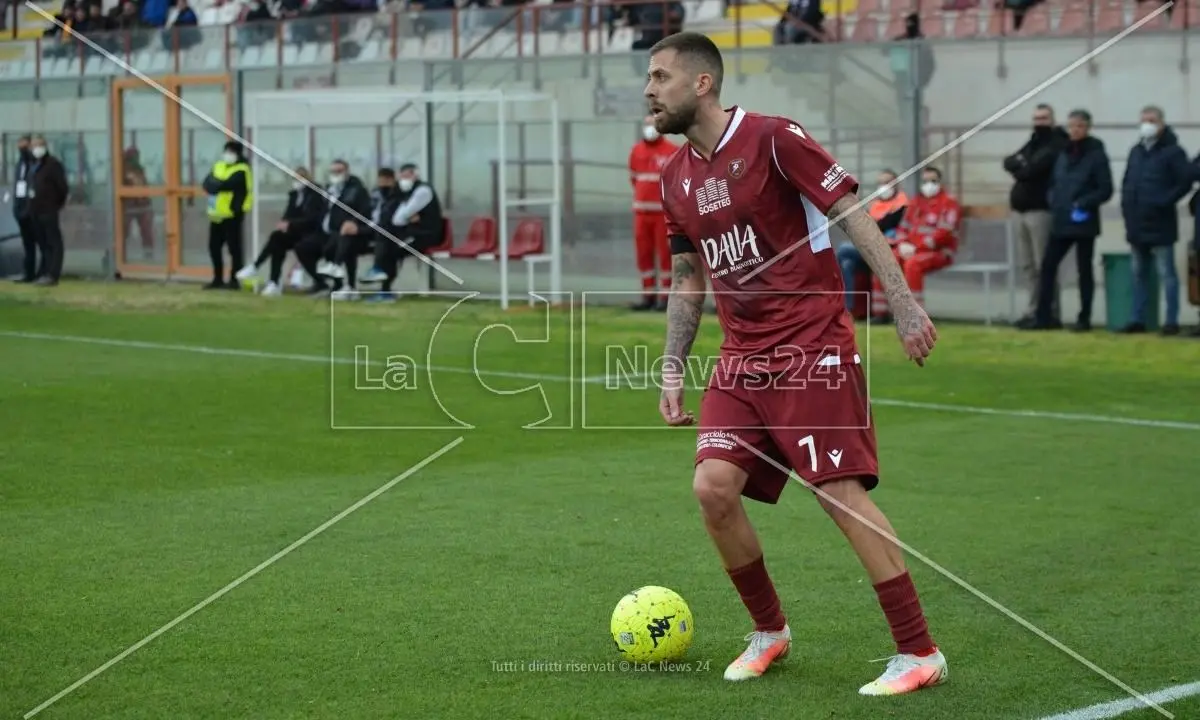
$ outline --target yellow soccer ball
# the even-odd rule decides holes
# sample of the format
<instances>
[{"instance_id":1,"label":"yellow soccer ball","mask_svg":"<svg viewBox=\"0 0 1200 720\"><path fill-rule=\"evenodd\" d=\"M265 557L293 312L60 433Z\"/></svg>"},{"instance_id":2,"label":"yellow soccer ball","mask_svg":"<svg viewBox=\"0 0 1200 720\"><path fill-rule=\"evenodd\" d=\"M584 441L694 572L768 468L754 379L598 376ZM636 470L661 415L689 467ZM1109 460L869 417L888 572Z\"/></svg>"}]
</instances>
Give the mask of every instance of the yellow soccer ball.
<instances>
[{"instance_id":1,"label":"yellow soccer ball","mask_svg":"<svg viewBox=\"0 0 1200 720\"><path fill-rule=\"evenodd\" d=\"M613 612L611 620L611 634L622 659L637 663L660 663L680 660L691 645L694 631L693 618L689 607L681 596L668 588L657 586L646 586L633 591L621 598Z\"/></svg>"}]
</instances>

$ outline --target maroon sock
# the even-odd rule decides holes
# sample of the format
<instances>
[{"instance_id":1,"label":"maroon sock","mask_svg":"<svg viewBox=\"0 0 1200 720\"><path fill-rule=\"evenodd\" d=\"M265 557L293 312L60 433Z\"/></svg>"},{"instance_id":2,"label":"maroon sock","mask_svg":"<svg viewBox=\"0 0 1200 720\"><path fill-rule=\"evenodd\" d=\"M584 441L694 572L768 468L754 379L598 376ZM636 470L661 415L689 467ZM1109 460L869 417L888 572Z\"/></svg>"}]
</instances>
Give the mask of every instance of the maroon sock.
<instances>
[{"instance_id":1,"label":"maroon sock","mask_svg":"<svg viewBox=\"0 0 1200 720\"><path fill-rule=\"evenodd\" d=\"M786 620L781 610L780 600L766 570L762 556L744 566L727 571L744 604L752 617L757 631L775 632L783 630L786 624Z\"/></svg>"},{"instance_id":2,"label":"maroon sock","mask_svg":"<svg viewBox=\"0 0 1200 720\"><path fill-rule=\"evenodd\" d=\"M936 647L929 633L926 619L922 610L916 590L909 573L905 572L901 575L873 586L877 593L880 605L888 621L899 654L913 654L926 657L936 651Z\"/></svg>"}]
</instances>

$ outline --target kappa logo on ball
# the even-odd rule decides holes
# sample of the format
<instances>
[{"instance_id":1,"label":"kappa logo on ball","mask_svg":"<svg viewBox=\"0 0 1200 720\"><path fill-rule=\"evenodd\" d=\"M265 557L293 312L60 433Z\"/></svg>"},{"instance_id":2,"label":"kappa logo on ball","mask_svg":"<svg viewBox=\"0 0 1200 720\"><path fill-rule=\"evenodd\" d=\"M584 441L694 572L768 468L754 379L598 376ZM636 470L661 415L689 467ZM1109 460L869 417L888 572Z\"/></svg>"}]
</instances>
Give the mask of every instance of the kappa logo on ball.
<instances>
[{"instance_id":1,"label":"kappa logo on ball","mask_svg":"<svg viewBox=\"0 0 1200 720\"><path fill-rule=\"evenodd\" d=\"M734 160L729 163L728 168L729 175L734 179L739 179L744 173L746 166L746 160L739 158Z\"/></svg>"}]
</instances>

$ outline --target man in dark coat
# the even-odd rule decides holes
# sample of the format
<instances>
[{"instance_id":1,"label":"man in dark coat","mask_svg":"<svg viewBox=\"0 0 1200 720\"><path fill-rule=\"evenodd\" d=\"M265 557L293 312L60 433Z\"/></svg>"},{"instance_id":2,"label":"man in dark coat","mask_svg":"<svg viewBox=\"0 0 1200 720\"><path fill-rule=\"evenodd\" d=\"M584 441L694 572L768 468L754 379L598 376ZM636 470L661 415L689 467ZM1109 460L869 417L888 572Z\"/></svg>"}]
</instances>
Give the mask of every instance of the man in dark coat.
<instances>
[{"instance_id":1,"label":"man in dark coat","mask_svg":"<svg viewBox=\"0 0 1200 720\"><path fill-rule=\"evenodd\" d=\"M28 207L36 234L37 245L42 257L42 274L34 282L39 285L57 285L62 272L64 259L64 243L60 222L60 214L68 199L69 187L64 166L56 157L49 153L45 139L39 135L31 139L30 151L32 165L26 174L28 185Z\"/></svg>"},{"instance_id":2,"label":"man in dark coat","mask_svg":"<svg viewBox=\"0 0 1200 720\"><path fill-rule=\"evenodd\" d=\"M1054 108L1046 104L1039 104L1033 112L1033 129L1030 139L1015 153L1005 158L1002 164L1014 181L1010 194L1010 201L1017 238L1018 265L1029 287L1030 296L1027 311L1021 322L1027 324L1032 322L1037 308L1040 267L1050 237L1051 221L1048 198L1057 159L1068 141L1066 131L1055 124ZM1057 285L1051 303L1053 321L1057 324L1059 320Z\"/></svg>"},{"instance_id":3,"label":"man in dark coat","mask_svg":"<svg viewBox=\"0 0 1200 720\"><path fill-rule=\"evenodd\" d=\"M1086 110L1075 110L1068 117L1067 127L1069 142L1057 159L1050 191L1051 235L1041 269L1038 305L1033 322L1021 325L1025 329L1039 330L1052 328L1051 303L1059 265L1073 246L1076 252L1081 307L1074 331L1090 331L1094 284L1093 259L1096 239L1101 233L1100 209L1114 194L1109 160L1102 141L1090 135L1092 117Z\"/></svg>"},{"instance_id":4,"label":"man in dark coat","mask_svg":"<svg viewBox=\"0 0 1200 720\"><path fill-rule=\"evenodd\" d=\"M1148 297L1147 278L1152 264L1166 295L1166 320L1161 330L1164 335L1179 334L1179 280L1175 260L1175 244L1179 238L1177 204L1187 195L1194 183L1193 172L1185 152L1171 128L1165 124L1162 109L1149 105L1141 111L1140 140L1130 151L1122 184L1121 208L1126 230L1126 239L1132 250L1133 302L1131 321L1121 332L1132 333L1146 332L1146 305L1158 299Z\"/></svg>"}]
</instances>

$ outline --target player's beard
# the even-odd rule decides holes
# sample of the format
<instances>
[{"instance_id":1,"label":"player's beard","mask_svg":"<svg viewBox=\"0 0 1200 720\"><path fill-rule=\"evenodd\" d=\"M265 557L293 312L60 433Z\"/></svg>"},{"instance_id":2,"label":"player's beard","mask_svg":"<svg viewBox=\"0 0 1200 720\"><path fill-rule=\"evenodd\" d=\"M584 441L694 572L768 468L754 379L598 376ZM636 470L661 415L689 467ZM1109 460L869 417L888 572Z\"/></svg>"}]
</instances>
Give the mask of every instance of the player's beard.
<instances>
[{"instance_id":1,"label":"player's beard","mask_svg":"<svg viewBox=\"0 0 1200 720\"><path fill-rule=\"evenodd\" d=\"M655 119L655 128L661 135L686 135L687 131L695 124L698 107L697 101L694 99L673 111L662 109Z\"/></svg>"}]
</instances>

